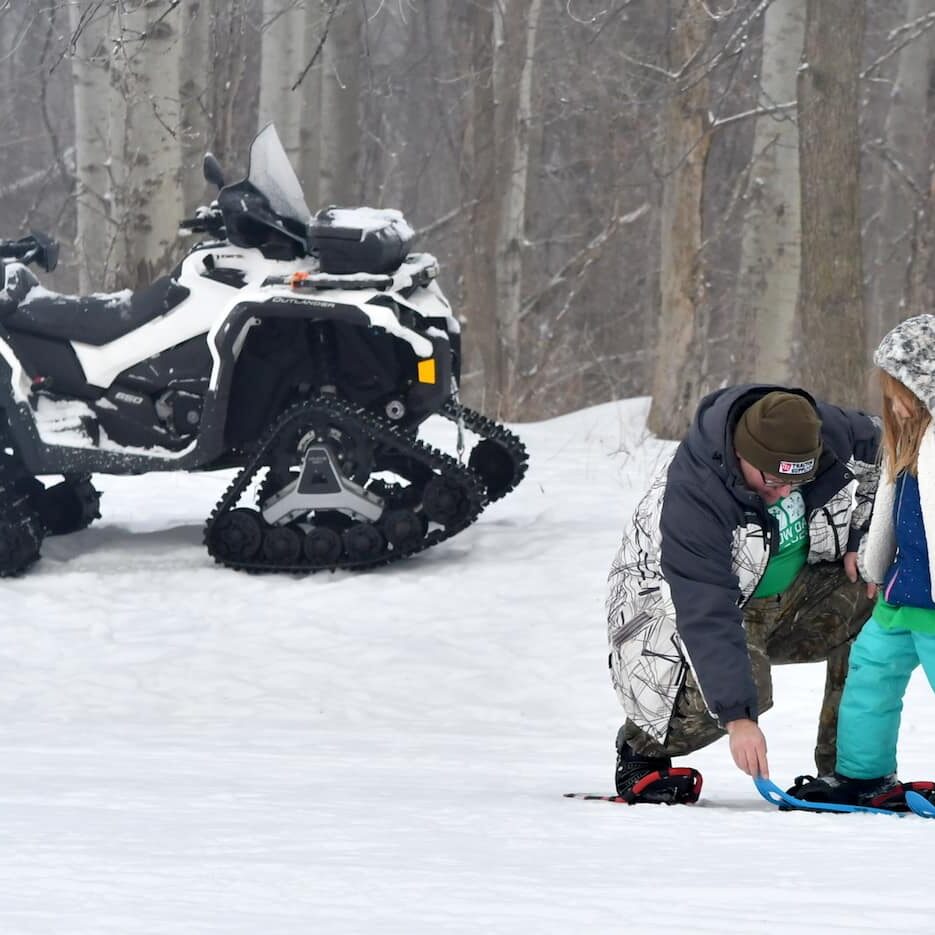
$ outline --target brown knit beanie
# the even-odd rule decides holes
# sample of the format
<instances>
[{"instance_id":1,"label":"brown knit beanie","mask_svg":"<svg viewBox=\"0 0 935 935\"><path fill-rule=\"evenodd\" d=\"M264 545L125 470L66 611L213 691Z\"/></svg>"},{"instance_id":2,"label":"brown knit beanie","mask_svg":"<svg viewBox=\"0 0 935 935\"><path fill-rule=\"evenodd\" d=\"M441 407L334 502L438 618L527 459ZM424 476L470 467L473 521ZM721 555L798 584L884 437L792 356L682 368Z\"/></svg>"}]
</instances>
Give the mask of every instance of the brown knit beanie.
<instances>
[{"instance_id":1,"label":"brown knit beanie","mask_svg":"<svg viewBox=\"0 0 935 935\"><path fill-rule=\"evenodd\" d=\"M741 416L734 433L734 446L738 454L760 471L798 483L809 481L814 477L822 449L820 418L812 404L803 396L774 390L752 404Z\"/></svg>"}]
</instances>

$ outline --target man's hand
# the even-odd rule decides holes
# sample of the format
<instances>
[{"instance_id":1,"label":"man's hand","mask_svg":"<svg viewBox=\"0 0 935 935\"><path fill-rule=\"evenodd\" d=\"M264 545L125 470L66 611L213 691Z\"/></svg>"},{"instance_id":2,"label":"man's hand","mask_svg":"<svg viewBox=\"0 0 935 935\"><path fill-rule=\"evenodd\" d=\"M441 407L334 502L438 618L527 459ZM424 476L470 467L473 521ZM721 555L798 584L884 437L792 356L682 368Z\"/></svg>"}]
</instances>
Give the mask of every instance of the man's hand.
<instances>
[{"instance_id":1,"label":"man's hand","mask_svg":"<svg viewBox=\"0 0 935 935\"><path fill-rule=\"evenodd\" d=\"M852 583L856 583L859 577L858 566L858 553L855 551L847 551L843 557L843 564L847 577Z\"/></svg>"},{"instance_id":2,"label":"man's hand","mask_svg":"<svg viewBox=\"0 0 935 935\"><path fill-rule=\"evenodd\" d=\"M737 719L725 725L728 733L731 754L737 767L752 777L761 776L765 778L769 777L766 740L757 723L749 719Z\"/></svg>"}]
</instances>

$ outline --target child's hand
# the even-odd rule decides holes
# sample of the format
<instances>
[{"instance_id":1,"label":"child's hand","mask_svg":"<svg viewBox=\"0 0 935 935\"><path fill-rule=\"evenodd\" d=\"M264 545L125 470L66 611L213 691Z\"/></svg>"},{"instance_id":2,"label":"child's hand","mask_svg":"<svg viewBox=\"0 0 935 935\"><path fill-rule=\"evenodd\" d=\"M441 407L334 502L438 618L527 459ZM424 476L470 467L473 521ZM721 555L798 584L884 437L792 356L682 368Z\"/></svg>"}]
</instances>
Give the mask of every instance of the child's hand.
<instances>
[{"instance_id":1,"label":"child's hand","mask_svg":"<svg viewBox=\"0 0 935 935\"><path fill-rule=\"evenodd\" d=\"M866 592L869 599L875 599L878 589L878 585L872 582L867 584L867 588Z\"/></svg>"}]
</instances>

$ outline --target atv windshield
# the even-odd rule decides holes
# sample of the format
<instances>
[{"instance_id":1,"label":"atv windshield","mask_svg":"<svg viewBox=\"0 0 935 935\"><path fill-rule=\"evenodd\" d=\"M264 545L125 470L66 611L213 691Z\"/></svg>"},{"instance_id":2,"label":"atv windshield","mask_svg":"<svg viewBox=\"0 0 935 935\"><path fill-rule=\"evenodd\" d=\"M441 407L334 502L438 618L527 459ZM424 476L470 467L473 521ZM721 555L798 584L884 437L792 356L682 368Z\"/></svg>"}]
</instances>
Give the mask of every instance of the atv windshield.
<instances>
[{"instance_id":1,"label":"atv windshield","mask_svg":"<svg viewBox=\"0 0 935 935\"><path fill-rule=\"evenodd\" d=\"M311 213L306 203L300 182L290 162L273 124L268 124L256 137L251 145L247 180L267 198L273 211L281 217L295 221L304 226L310 221Z\"/></svg>"}]
</instances>

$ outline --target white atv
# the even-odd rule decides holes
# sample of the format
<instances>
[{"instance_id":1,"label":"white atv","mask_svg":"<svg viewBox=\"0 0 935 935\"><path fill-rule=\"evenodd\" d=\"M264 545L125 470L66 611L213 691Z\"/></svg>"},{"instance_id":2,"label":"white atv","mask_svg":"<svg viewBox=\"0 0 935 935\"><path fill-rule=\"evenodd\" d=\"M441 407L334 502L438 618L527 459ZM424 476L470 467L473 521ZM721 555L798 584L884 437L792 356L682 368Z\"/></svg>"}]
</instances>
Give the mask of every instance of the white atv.
<instances>
[{"instance_id":1,"label":"white atv","mask_svg":"<svg viewBox=\"0 0 935 935\"><path fill-rule=\"evenodd\" d=\"M488 502L505 494L521 480L526 468L526 450L513 433L458 404L460 328L436 282L437 261L429 254L409 253L413 232L398 211L330 208L312 215L272 124L253 140L247 178L227 186L215 157L205 156L205 177L219 188L218 198L182 225L209 238L195 246L173 271L140 291L75 297L53 293L42 287L28 265L54 268L58 245L40 234L0 243L0 574L18 574L38 559L42 538L85 528L99 513L99 499L91 475L240 468L205 525L205 545L218 562L249 571L308 572L324 568L364 568L401 558L444 540L469 525ZM480 437L464 463L419 441L419 424L435 413ZM63 480L47 488L37 477L60 474Z\"/></svg>"}]
</instances>

